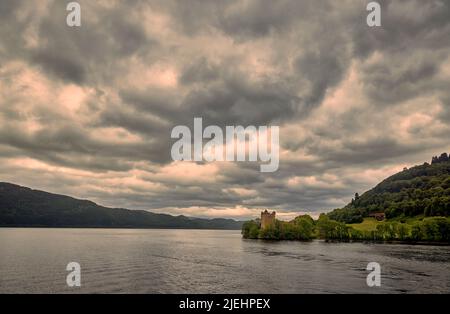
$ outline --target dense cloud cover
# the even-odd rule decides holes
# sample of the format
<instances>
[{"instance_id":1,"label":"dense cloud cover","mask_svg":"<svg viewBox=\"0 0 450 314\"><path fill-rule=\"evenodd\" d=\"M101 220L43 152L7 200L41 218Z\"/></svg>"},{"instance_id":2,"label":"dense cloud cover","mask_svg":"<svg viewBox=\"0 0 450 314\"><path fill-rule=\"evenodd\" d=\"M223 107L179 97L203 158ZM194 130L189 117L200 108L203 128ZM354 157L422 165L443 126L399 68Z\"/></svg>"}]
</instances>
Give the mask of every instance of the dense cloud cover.
<instances>
[{"instance_id":1,"label":"dense cloud cover","mask_svg":"<svg viewBox=\"0 0 450 314\"><path fill-rule=\"evenodd\" d=\"M103 205L194 216L246 218L256 216L261 208L274 208L286 219L300 212L317 213L345 205L356 191L361 193L385 177L407 166L425 161L450 148L450 2L445 0L406 0L382 1L382 28L369 28L366 23L366 1L354 0L289 1L285 0L145 1L81 0L82 27L72 29L66 25L66 0L0 0L0 180L93 200ZM176 125L192 125L194 117L203 117L205 125L280 125L280 169L274 173L260 173L258 165L250 163L206 163L172 162L170 131Z\"/></svg>"}]
</instances>

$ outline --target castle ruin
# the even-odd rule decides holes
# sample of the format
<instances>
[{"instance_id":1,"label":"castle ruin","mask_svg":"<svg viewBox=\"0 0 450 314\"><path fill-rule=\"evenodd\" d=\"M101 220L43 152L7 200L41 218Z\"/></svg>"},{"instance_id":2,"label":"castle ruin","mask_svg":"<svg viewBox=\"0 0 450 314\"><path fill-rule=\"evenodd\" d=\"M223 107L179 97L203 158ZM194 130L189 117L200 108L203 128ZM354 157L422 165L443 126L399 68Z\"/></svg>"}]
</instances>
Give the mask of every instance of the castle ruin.
<instances>
[{"instance_id":1,"label":"castle ruin","mask_svg":"<svg viewBox=\"0 0 450 314\"><path fill-rule=\"evenodd\" d=\"M262 212L261 213L261 229L264 229L270 226L275 222L275 218L276 212L274 211L271 213L270 213L266 210Z\"/></svg>"}]
</instances>

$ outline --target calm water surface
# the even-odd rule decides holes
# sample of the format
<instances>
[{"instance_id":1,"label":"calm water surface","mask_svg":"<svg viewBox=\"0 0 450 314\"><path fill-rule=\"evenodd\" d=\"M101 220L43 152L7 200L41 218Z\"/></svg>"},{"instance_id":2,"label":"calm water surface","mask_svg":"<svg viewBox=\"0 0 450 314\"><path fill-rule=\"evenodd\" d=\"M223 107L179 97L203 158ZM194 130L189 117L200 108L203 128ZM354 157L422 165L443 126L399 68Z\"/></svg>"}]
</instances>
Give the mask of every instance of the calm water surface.
<instances>
[{"instance_id":1,"label":"calm water surface","mask_svg":"<svg viewBox=\"0 0 450 314\"><path fill-rule=\"evenodd\" d=\"M450 247L351 243L299 242L268 242L242 239L239 231L88 229L30 229L0 228L0 293L250 293L450 293ZM370 288L366 286L367 264L372 261L380 263L382 268L382 287ZM73 261L80 263L82 287L73 289L66 286L66 265Z\"/></svg>"}]
</instances>

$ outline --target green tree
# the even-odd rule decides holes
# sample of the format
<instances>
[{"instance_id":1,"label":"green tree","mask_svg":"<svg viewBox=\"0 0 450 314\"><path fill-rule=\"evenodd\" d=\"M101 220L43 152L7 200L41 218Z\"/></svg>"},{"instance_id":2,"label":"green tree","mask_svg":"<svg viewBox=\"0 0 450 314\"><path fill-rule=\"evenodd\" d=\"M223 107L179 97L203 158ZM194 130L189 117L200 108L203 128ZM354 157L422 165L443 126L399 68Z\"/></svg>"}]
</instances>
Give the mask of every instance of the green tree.
<instances>
[{"instance_id":1,"label":"green tree","mask_svg":"<svg viewBox=\"0 0 450 314\"><path fill-rule=\"evenodd\" d=\"M242 228L242 232L241 232L244 238L255 239L259 238L260 226L257 222L253 220L252 221L248 221L244 223Z\"/></svg>"}]
</instances>

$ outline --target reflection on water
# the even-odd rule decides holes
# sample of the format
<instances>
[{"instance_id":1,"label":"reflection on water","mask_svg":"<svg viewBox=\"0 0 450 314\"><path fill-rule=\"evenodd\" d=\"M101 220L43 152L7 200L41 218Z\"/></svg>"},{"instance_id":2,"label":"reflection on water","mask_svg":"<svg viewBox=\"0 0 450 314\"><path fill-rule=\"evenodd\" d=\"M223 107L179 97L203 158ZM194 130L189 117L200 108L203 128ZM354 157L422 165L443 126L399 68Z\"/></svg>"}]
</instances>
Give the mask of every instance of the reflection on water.
<instances>
[{"instance_id":1,"label":"reflection on water","mask_svg":"<svg viewBox=\"0 0 450 314\"><path fill-rule=\"evenodd\" d=\"M351 243L326 243L322 241L303 242L268 242L242 239L239 231L183 230L70 229L0 229L0 293L7 293L192 293L401 293L405 292L428 293L450 293L450 247ZM82 288L67 288L66 283L66 265L73 261L81 264ZM380 264L382 268L382 286L374 289L366 286L367 264L372 261Z\"/></svg>"}]
</instances>

